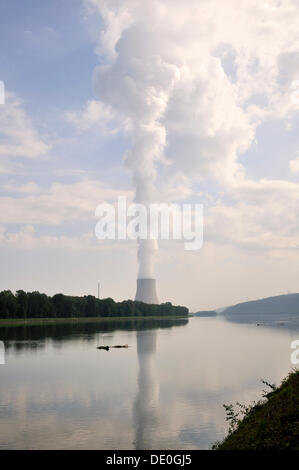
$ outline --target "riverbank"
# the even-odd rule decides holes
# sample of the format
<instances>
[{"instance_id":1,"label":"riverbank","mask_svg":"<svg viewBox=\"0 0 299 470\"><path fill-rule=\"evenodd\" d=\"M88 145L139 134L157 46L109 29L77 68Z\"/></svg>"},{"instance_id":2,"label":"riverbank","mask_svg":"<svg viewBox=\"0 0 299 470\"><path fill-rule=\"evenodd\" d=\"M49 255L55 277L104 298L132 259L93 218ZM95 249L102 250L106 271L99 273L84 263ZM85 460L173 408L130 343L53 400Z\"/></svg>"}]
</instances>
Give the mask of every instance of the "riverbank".
<instances>
[{"instance_id":1,"label":"riverbank","mask_svg":"<svg viewBox=\"0 0 299 470\"><path fill-rule=\"evenodd\" d=\"M181 317L177 316L170 316L165 315L161 316L128 316L106 317L75 317L53 318L39 318L17 319L0 319L0 327L9 327L37 325L69 324L86 323L99 323L129 321L139 321L149 320L147 321L156 320L172 320L187 319L191 316L185 316Z\"/></svg>"},{"instance_id":2,"label":"riverbank","mask_svg":"<svg viewBox=\"0 0 299 470\"><path fill-rule=\"evenodd\" d=\"M272 392L268 393L264 399L248 408L242 407L244 415L243 419L239 419L238 416L231 405L226 407L228 419L231 424L230 432L226 438L221 442L214 445L214 450L299 450L299 370L296 370L287 377L278 388L273 388Z\"/></svg>"}]
</instances>

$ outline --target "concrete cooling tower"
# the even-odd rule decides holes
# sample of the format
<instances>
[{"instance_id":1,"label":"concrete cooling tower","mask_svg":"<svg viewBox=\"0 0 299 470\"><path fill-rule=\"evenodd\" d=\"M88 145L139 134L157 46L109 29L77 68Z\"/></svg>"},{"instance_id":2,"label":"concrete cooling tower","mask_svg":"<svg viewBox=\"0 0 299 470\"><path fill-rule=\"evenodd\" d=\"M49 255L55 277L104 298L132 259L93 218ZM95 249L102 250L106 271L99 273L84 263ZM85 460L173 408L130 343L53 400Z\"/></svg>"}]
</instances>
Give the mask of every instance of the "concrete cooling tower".
<instances>
[{"instance_id":1,"label":"concrete cooling tower","mask_svg":"<svg viewBox=\"0 0 299 470\"><path fill-rule=\"evenodd\" d=\"M142 279L137 279L137 290L135 300L150 304L159 304L158 299L156 291L156 279L146 278Z\"/></svg>"}]
</instances>

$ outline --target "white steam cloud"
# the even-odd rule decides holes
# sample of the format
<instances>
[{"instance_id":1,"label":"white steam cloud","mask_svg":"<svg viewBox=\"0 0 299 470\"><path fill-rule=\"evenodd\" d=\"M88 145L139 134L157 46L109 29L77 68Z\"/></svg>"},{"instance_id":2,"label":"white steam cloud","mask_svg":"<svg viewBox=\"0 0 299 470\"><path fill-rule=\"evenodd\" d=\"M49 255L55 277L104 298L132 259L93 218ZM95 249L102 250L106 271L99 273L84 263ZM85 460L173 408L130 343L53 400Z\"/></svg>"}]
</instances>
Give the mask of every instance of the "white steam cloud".
<instances>
[{"instance_id":1,"label":"white steam cloud","mask_svg":"<svg viewBox=\"0 0 299 470\"><path fill-rule=\"evenodd\" d=\"M96 92L103 105L119 120L131 143L130 151L125 156L126 166L131 170L136 192L136 202L148 204L159 198L159 188L164 181L177 183L179 175L186 186L179 191L185 197L190 188L190 182L201 182L203 178L210 178L229 190L248 186L245 170L239 160L242 153L249 149L254 141L256 128L265 120L271 118L279 119L288 117L295 111L296 103L290 99L288 74L294 76L294 66L288 68L285 58L293 57L298 46L298 0L291 0L262 2L258 0L228 0L224 2L217 0L120 0L84 0L90 12L100 13L102 26L98 51L106 63L95 70L94 80ZM152 277L154 244L146 242L139 245L140 277Z\"/></svg>"},{"instance_id":2,"label":"white steam cloud","mask_svg":"<svg viewBox=\"0 0 299 470\"><path fill-rule=\"evenodd\" d=\"M151 42L153 33L147 25L135 25L124 32L115 47L116 57L110 66L99 67L95 73L95 88L98 95L123 117L126 129L131 141L131 148L125 158L126 166L131 170L136 191L135 196L135 202L147 205L154 201L156 192L155 185L157 172L156 166L159 161L163 162L166 142L166 129L162 122L174 86L180 77L179 71L175 65L169 63L151 50L146 51L148 42ZM140 240L138 252L139 266L138 278L153 278L154 255L156 250L156 242L149 240Z\"/></svg>"}]
</instances>

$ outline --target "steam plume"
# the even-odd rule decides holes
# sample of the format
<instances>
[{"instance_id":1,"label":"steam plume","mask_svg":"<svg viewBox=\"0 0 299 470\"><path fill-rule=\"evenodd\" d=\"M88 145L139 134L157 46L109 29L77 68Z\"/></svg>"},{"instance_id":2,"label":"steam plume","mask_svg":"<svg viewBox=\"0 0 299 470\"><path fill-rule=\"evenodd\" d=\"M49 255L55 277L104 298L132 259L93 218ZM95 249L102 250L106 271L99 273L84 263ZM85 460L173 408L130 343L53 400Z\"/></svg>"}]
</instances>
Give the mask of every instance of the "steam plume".
<instances>
[{"instance_id":1,"label":"steam plume","mask_svg":"<svg viewBox=\"0 0 299 470\"><path fill-rule=\"evenodd\" d=\"M298 29L295 12L297 0L282 2L271 0L264 4L258 0L243 0L242 5L236 0L218 1L174 0L83 0L88 6L94 8L100 13L102 27L98 52L105 64L97 68L94 78L96 91L101 101L121 123L120 127L130 139L130 148L125 157L126 166L131 172L134 185L136 202L148 204L155 198L159 182L157 171L167 183L180 181L180 185L176 184L173 193L177 201L191 189L190 182L201 182L203 178L211 180L229 190L247 185L245 170L239 160L240 155L248 150L254 140L256 127L269 116L284 116L293 108L290 98L285 96L279 81L278 59L286 53L291 53L290 44L295 43ZM142 276L152 276L154 244L145 242L139 244L139 259ZM255 100L256 95L263 95L267 104L261 104Z\"/></svg>"},{"instance_id":2,"label":"steam plume","mask_svg":"<svg viewBox=\"0 0 299 470\"><path fill-rule=\"evenodd\" d=\"M123 32L115 48L117 55L111 65L98 68L95 73L95 90L104 101L121 115L123 119L123 124L132 146L125 156L126 167L131 171L133 183L135 187L135 202L148 206L155 198L155 186L157 173L156 166L158 162L164 160L164 150L166 142L166 131L162 121L167 105L170 92L179 77L177 68L150 51L146 52L147 42L151 40L151 32L146 30L146 26L135 26ZM139 266L139 272L138 277L153 277L154 254L157 247L156 242L149 240L141 240L139 244L138 254ZM141 45L139 37L144 37Z\"/></svg>"}]
</instances>

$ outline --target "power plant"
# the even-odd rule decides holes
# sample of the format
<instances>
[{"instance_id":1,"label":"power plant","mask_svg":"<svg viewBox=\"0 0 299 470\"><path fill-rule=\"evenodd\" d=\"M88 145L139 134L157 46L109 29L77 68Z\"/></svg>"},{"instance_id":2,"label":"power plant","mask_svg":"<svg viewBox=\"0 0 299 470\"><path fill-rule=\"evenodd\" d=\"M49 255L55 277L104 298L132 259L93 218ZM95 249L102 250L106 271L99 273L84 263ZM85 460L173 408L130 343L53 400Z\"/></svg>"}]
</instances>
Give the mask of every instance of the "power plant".
<instances>
[{"instance_id":1,"label":"power plant","mask_svg":"<svg viewBox=\"0 0 299 470\"><path fill-rule=\"evenodd\" d=\"M135 300L150 304L157 304L159 303L158 298L156 291L156 279L148 278L140 278L142 279L137 279L137 290Z\"/></svg>"}]
</instances>

